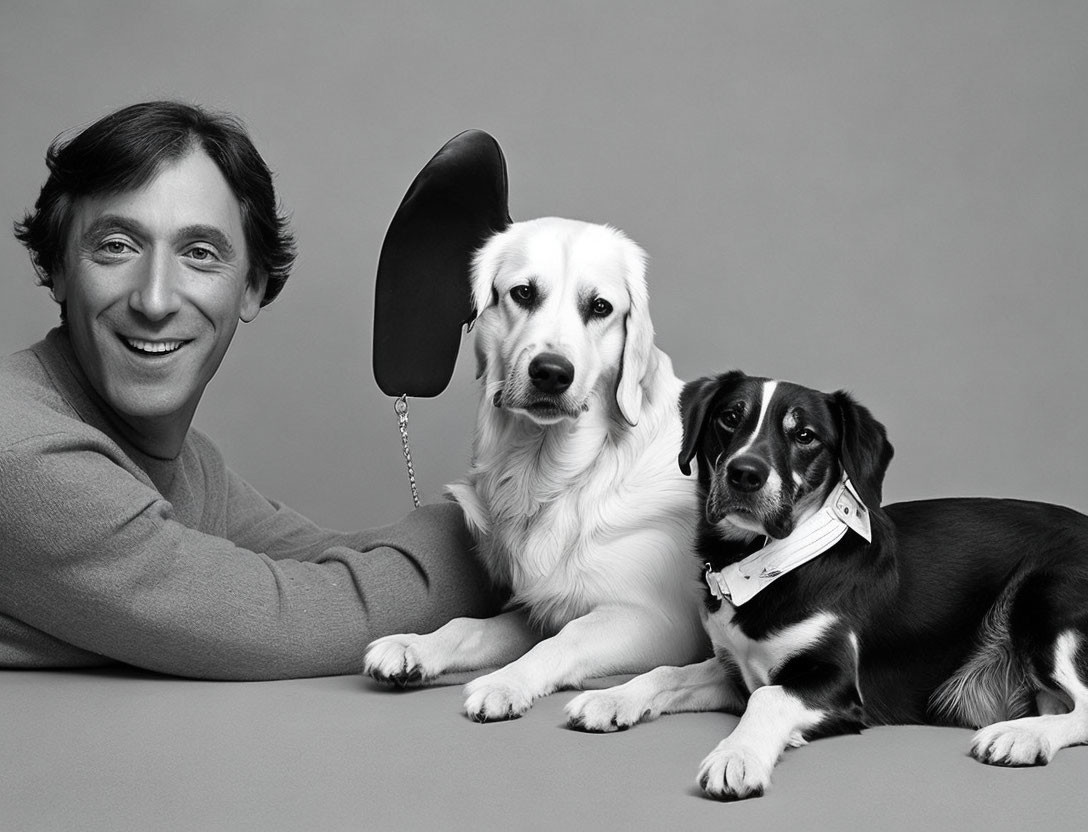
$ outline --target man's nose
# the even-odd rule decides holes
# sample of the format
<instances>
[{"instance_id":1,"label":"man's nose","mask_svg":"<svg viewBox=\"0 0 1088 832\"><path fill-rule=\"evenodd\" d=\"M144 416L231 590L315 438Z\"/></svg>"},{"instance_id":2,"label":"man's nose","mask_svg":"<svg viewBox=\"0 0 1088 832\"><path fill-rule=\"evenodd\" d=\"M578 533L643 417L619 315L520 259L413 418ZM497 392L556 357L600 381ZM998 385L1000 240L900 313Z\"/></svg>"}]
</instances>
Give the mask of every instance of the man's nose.
<instances>
[{"instance_id":1,"label":"man's nose","mask_svg":"<svg viewBox=\"0 0 1088 832\"><path fill-rule=\"evenodd\" d=\"M167 254L152 253L143 266L138 276L138 281L130 296L130 307L151 320L160 320L178 311L181 305L181 299L178 291L179 265L173 257Z\"/></svg>"}]
</instances>

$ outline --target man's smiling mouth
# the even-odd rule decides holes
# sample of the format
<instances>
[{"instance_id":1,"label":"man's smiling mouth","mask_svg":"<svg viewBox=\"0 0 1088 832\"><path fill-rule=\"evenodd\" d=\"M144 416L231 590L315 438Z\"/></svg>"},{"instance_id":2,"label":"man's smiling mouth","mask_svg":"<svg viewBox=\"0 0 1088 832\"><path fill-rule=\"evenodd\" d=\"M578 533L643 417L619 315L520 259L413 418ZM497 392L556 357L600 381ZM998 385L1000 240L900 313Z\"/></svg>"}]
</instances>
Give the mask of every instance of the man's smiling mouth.
<instances>
[{"instance_id":1,"label":"man's smiling mouth","mask_svg":"<svg viewBox=\"0 0 1088 832\"><path fill-rule=\"evenodd\" d=\"M174 353L187 342L180 340L147 340L122 336L121 340L130 351L141 355L152 356L164 356Z\"/></svg>"}]
</instances>

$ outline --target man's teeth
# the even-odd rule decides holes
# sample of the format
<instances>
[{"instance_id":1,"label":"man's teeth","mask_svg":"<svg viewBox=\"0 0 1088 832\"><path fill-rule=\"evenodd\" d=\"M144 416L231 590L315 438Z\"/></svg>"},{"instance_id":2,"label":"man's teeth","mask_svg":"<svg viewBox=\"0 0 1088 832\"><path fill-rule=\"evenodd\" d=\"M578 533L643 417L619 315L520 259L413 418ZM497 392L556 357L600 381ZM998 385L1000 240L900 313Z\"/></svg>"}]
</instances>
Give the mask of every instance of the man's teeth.
<instances>
[{"instance_id":1,"label":"man's teeth","mask_svg":"<svg viewBox=\"0 0 1088 832\"><path fill-rule=\"evenodd\" d=\"M156 354L162 354L172 352L176 350L182 346L182 341L175 340L163 341L148 341L130 338L125 338L126 342L130 347L136 351Z\"/></svg>"}]
</instances>

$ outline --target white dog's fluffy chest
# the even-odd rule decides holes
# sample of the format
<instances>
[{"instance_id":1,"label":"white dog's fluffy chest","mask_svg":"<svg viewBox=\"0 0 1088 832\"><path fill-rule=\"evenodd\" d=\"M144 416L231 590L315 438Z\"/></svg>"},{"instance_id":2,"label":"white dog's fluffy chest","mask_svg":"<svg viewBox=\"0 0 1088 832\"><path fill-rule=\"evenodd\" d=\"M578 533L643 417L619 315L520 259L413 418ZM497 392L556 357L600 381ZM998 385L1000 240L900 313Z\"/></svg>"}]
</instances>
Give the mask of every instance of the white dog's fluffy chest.
<instances>
[{"instance_id":1,"label":"white dog's fluffy chest","mask_svg":"<svg viewBox=\"0 0 1088 832\"><path fill-rule=\"evenodd\" d=\"M495 580L512 588L514 601L525 606L534 620L545 630L553 630L603 604L659 603L662 596L697 605L697 559L692 555L697 499L692 480L680 474L674 458L681 426L671 415L634 429L654 434L617 445L612 438L589 440L585 426L550 447L542 445L534 452L506 447L493 459L479 459L467 479L449 487L475 531L481 556Z\"/></svg>"},{"instance_id":2,"label":"white dog's fluffy chest","mask_svg":"<svg viewBox=\"0 0 1088 832\"><path fill-rule=\"evenodd\" d=\"M554 626L583 615L610 593L611 575L608 567L594 571L584 569L592 541L587 539L580 502L572 495L564 495L540 507L530 522L498 522L482 545L486 552L485 558L492 570L509 584L516 600L536 610L539 617ZM604 564L613 561L614 557L605 547L598 547L592 554L592 559Z\"/></svg>"}]
</instances>

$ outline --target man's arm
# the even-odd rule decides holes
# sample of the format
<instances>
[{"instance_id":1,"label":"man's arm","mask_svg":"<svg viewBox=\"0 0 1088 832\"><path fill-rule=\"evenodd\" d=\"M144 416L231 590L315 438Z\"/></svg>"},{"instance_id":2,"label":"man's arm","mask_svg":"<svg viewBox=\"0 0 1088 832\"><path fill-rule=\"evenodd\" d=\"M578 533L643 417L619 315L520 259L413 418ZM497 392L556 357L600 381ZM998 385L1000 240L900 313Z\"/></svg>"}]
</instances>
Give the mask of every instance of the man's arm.
<instances>
[{"instance_id":1,"label":"man's arm","mask_svg":"<svg viewBox=\"0 0 1088 832\"><path fill-rule=\"evenodd\" d=\"M97 450L61 435L31 438L0 455L0 613L83 651L157 671L200 678L265 679L355 672L361 668L364 648L371 639L391 632L432 630L454 615L489 615L498 605L484 572L474 558L457 509L449 504L422 508L393 526L351 536L325 532L289 510L270 504L271 511L258 518L250 513L248 540L278 540L297 549L301 559L286 557L282 545L272 556L181 525L162 496Z\"/></svg>"}]
</instances>

